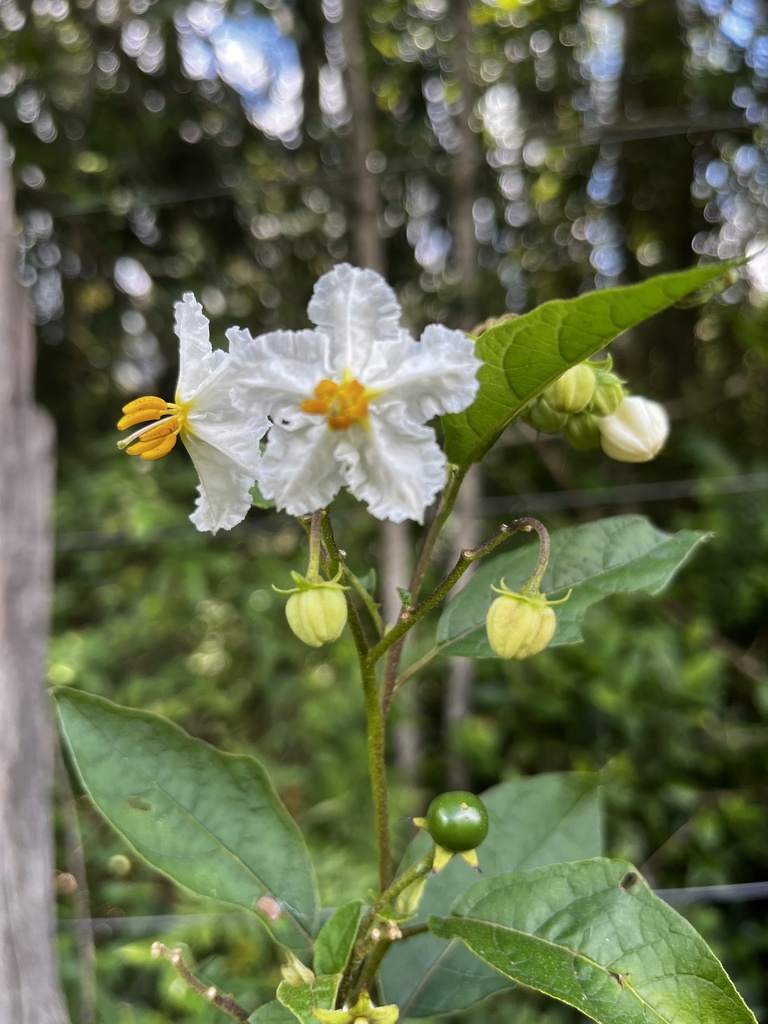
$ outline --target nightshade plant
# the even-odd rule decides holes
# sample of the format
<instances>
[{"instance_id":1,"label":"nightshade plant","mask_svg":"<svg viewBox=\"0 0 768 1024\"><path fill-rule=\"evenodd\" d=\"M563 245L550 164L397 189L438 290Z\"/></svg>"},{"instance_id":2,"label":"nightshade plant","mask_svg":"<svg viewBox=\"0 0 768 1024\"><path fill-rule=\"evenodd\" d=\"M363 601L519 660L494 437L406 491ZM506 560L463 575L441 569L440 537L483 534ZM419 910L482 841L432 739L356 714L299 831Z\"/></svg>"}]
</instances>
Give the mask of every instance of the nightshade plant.
<instances>
[{"instance_id":1,"label":"nightshade plant","mask_svg":"<svg viewBox=\"0 0 768 1024\"><path fill-rule=\"evenodd\" d=\"M257 915L284 953L283 979L272 1002L248 1009L193 976L180 951L154 946L202 996L231 1017L256 1024L384 1024L460 1011L501 990L528 985L604 1024L747 1024L755 1020L711 951L687 922L652 893L632 865L603 857L595 781L578 773L513 779L481 794L445 793L409 825L392 822L388 804L386 720L394 699L424 665L443 654L513 658L531 657L545 646L579 642L581 620L589 605L616 591L659 592L703 537L689 530L668 536L637 515L620 516L550 534L532 517L513 518L478 546L461 552L453 569L428 593L424 580L466 474L518 416L585 449L601 444L610 457L636 462L652 459L667 438L668 422L662 406L629 395L607 359L590 359L621 332L715 282L730 268L705 267L544 305L524 316L487 323L475 338L435 324L416 342L402 330L395 295L378 275L342 264L320 279L308 309L315 329L256 336L231 327L228 353L212 350L202 309L190 293L175 307L181 369L175 399L139 398L126 405L120 429L139 427L120 446L148 461L168 453L181 436L201 477L194 523L200 530L230 529L246 515L252 485L305 526L310 556L305 574L294 571L287 616L298 641L321 647L349 628L359 663L378 865L378 888L335 908L321 908L308 848L258 760L218 752L156 715L123 707L69 688L56 692L63 736L89 798L141 857L189 891ZM396 623L383 624L377 603L338 542L328 505L344 486L379 519L427 521ZM402 666L405 637L440 608L435 644L418 662ZM400 863L392 861L392 836L419 825ZM507 540L522 532L538 542L502 554ZM445 600L471 565L477 570L458 596ZM441 416L443 450L428 422Z\"/></svg>"}]
</instances>

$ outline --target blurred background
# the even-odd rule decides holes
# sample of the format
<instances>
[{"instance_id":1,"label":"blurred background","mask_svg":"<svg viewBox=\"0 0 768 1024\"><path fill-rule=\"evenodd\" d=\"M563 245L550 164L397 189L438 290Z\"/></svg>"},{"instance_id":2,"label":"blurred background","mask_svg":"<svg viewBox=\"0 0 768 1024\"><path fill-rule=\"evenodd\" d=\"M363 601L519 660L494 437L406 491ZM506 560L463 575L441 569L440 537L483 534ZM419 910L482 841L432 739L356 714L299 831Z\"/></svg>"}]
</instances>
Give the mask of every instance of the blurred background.
<instances>
[{"instance_id":1,"label":"blurred background","mask_svg":"<svg viewBox=\"0 0 768 1024\"><path fill-rule=\"evenodd\" d=\"M403 702L394 729L395 814L422 812L431 794L456 782L477 790L518 774L577 769L599 772L605 784L607 851L635 861L656 888L692 890L678 906L713 946L758 1017L768 1012L768 990L758 962L768 956L768 446L768 10L761 0L274 0L31 0L0 0L0 120L7 130L20 226L20 278L29 287L39 337L38 396L58 427L57 587L49 679L162 713L225 750L257 752L312 844L326 906L374 883L361 703L352 648L343 640L331 652L296 650L271 583L284 587L304 557L300 528L265 508L234 530L210 539L189 525L197 479L183 452L149 465L117 453L115 425L122 404L139 394L172 395L178 365L171 305L190 288L204 304L217 345L233 322L258 332L307 326L306 305L317 277L342 259L376 267L396 289L415 333L432 320L467 328L489 317L713 259L754 255L737 280L704 304L671 310L613 345L616 367L635 391L665 402L673 420L673 437L659 460L634 468L513 427L485 464L451 543L484 536L512 512L539 516L550 529L625 511L642 511L663 528L714 531L662 600L612 599L588 613L585 644L549 651L524 664L433 662ZM272 997L280 965L256 923L180 895L139 861L70 787L60 769L56 813L62 969L74 1021L130 1024L221 1019L148 953L152 940L188 943L202 977L251 1006ZM405 559L415 534L383 531L343 496L335 505L337 534L356 572L382 562L384 578L406 583L383 555ZM514 992L461 1017L466 1021L576 1022L579 1014Z\"/></svg>"}]
</instances>

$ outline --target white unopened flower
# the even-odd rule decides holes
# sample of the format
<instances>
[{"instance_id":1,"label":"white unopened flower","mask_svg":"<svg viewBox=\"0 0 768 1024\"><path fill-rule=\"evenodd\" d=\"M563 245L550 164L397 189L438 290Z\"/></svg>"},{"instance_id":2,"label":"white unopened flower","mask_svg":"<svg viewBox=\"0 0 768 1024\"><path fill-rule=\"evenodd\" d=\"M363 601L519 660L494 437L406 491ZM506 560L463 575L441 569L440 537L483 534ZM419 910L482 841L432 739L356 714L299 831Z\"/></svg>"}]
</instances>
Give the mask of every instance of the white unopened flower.
<instances>
[{"instance_id":1,"label":"white unopened flower","mask_svg":"<svg viewBox=\"0 0 768 1024\"><path fill-rule=\"evenodd\" d=\"M145 425L120 442L119 447L146 460L155 460L169 453L180 436L188 451L200 478L197 510L189 517L199 530L215 532L219 529L230 529L244 518L252 504L250 490L254 485L259 456L259 443L269 425L265 415L252 405L242 411L234 411L230 393L237 377L231 353L212 349L209 339L209 322L191 291L175 304L175 331L180 342L179 373L174 402L153 396L139 398L125 405L118 429L123 430L141 423ZM226 334L231 342L232 329Z\"/></svg>"},{"instance_id":2,"label":"white unopened flower","mask_svg":"<svg viewBox=\"0 0 768 1024\"><path fill-rule=\"evenodd\" d=\"M474 355L474 343L465 333L438 325L428 325L417 343L400 326L400 308L392 290L377 273L343 264L319 278L307 311L315 330L281 331L254 338L242 330L232 346L241 371L241 386L234 397L245 409L252 403L267 411L273 422L257 475L261 493L292 515L304 515L327 505L344 485L379 519L422 521L425 510L444 484L446 462L433 430L423 424L438 414L462 412L473 400L477 391L476 373L481 363Z\"/></svg>"},{"instance_id":3,"label":"white unopened flower","mask_svg":"<svg viewBox=\"0 0 768 1024\"><path fill-rule=\"evenodd\" d=\"M602 448L608 456L618 461L635 463L648 461L655 457L665 444L669 433L669 419L663 406L658 403L639 396L630 396L624 398L614 413L599 419L599 425Z\"/></svg>"}]
</instances>

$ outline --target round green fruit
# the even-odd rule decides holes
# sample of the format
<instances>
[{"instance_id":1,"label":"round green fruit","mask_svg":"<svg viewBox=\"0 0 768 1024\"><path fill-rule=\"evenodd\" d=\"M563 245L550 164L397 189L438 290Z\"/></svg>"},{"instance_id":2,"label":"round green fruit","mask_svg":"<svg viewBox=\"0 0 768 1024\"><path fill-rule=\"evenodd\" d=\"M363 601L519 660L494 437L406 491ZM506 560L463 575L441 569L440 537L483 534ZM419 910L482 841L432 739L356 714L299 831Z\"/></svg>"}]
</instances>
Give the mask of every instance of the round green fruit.
<instances>
[{"instance_id":1,"label":"round green fruit","mask_svg":"<svg viewBox=\"0 0 768 1024\"><path fill-rule=\"evenodd\" d=\"M455 791L439 795L430 804L426 816L427 829L436 844L451 852L459 853L475 849L486 837L489 825L487 809L481 800L471 792Z\"/></svg>"}]
</instances>

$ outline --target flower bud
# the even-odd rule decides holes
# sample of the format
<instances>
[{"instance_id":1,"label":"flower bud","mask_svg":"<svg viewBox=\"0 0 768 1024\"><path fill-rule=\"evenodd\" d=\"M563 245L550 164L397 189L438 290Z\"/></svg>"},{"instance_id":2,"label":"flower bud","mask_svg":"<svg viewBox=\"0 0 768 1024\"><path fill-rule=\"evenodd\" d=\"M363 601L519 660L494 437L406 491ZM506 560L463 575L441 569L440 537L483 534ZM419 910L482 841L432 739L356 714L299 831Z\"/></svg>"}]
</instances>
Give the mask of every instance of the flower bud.
<instances>
[{"instance_id":1,"label":"flower bud","mask_svg":"<svg viewBox=\"0 0 768 1024\"><path fill-rule=\"evenodd\" d=\"M318 647L338 639L346 624L348 611L344 592L350 588L339 583L342 570L331 580L324 580L315 572L305 577L294 571L290 573L297 587L286 591L272 585L276 592L290 595L286 605L286 618L291 629L296 636L309 646Z\"/></svg>"},{"instance_id":2,"label":"flower bud","mask_svg":"<svg viewBox=\"0 0 768 1024\"><path fill-rule=\"evenodd\" d=\"M521 419L539 433L553 434L558 433L566 423L567 418L565 414L556 411L540 396L527 405L521 414Z\"/></svg>"},{"instance_id":3,"label":"flower bud","mask_svg":"<svg viewBox=\"0 0 768 1024\"><path fill-rule=\"evenodd\" d=\"M487 613L486 624L488 640L492 650L498 658L522 660L539 652L547 646L553 637L556 626L555 613L548 604L544 595L538 594L528 596L507 590L502 579L500 588L493 588L499 595L492 603Z\"/></svg>"},{"instance_id":4,"label":"flower bud","mask_svg":"<svg viewBox=\"0 0 768 1024\"><path fill-rule=\"evenodd\" d=\"M587 411L569 416L563 430L563 436L569 445L579 451L587 451L598 447L600 443L600 421L598 417Z\"/></svg>"},{"instance_id":5,"label":"flower bud","mask_svg":"<svg viewBox=\"0 0 768 1024\"><path fill-rule=\"evenodd\" d=\"M608 456L618 461L634 463L649 461L660 451L666 441L669 431L669 419L663 406L658 403L638 396L625 397L614 413L599 420L602 448Z\"/></svg>"},{"instance_id":6,"label":"flower bud","mask_svg":"<svg viewBox=\"0 0 768 1024\"><path fill-rule=\"evenodd\" d=\"M594 395L588 407L589 412L600 417L611 415L618 408L625 396L623 381L608 369L599 368L595 370L596 384Z\"/></svg>"},{"instance_id":7,"label":"flower bud","mask_svg":"<svg viewBox=\"0 0 768 1024\"><path fill-rule=\"evenodd\" d=\"M289 625L294 634L307 645L317 647L336 640L341 634L346 624L348 611L346 598L341 587L329 582L315 585L310 589L300 590L289 597L286 606L286 616Z\"/></svg>"},{"instance_id":8,"label":"flower bud","mask_svg":"<svg viewBox=\"0 0 768 1024\"><path fill-rule=\"evenodd\" d=\"M561 376L545 389L543 396L549 405L558 412L569 414L580 412L587 407L593 396L596 384L595 372L589 362L583 362L566 371Z\"/></svg>"}]
</instances>

